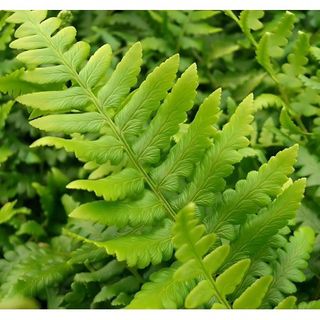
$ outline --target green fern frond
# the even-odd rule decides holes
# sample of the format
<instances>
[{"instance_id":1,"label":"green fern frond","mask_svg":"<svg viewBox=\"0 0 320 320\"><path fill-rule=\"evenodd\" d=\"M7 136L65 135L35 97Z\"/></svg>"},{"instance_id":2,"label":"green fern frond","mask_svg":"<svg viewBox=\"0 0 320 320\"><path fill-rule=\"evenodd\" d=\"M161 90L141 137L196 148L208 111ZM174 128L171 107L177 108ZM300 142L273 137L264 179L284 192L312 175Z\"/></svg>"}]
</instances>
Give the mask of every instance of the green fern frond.
<instances>
[{"instance_id":1,"label":"green fern frond","mask_svg":"<svg viewBox=\"0 0 320 320\"><path fill-rule=\"evenodd\" d=\"M294 218L303 196L306 181L303 179L296 181L281 193L268 207L261 210L256 216L250 217L244 225L240 227L240 231L238 236L230 245L230 253L227 259L228 264L232 265L232 264L241 259L248 258L255 260L255 256L259 254L260 249L267 246L269 241L271 248L272 246L272 239L280 230L288 224L288 221Z\"/></svg>"},{"instance_id":2,"label":"green fern frond","mask_svg":"<svg viewBox=\"0 0 320 320\"><path fill-rule=\"evenodd\" d=\"M214 193L220 191L224 188L225 184L224 178L230 175L233 169L233 165L241 160L242 156L238 151L244 148L249 144L249 140L246 138L252 130L251 123L253 119L253 97L251 94L242 102L231 117L229 122L223 128L214 138L214 144L208 150L204 157L195 170L193 180L175 202L175 207L181 208L189 202L194 202L198 205L208 206L214 202Z\"/></svg>"},{"instance_id":3,"label":"green fern frond","mask_svg":"<svg viewBox=\"0 0 320 320\"><path fill-rule=\"evenodd\" d=\"M271 57L279 57L283 55L284 47L287 45L289 36L291 35L294 24L296 20L296 18L294 14L288 11L286 12L285 12L280 20L274 27L271 31L272 32L269 51Z\"/></svg>"},{"instance_id":4,"label":"green fern frond","mask_svg":"<svg viewBox=\"0 0 320 320\"><path fill-rule=\"evenodd\" d=\"M299 155L297 165L302 168L296 173L301 177L304 176L308 177L307 181L307 185L308 187L317 186L320 184L320 175L319 177L320 164L318 160L315 156L311 154L309 150L304 147L300 147Z\"/></svg>"},{"instance_id":5,"label":"green fern frond","mask_svg":"<svg viewBox=\"0 0 320 320\"><path fill-rule=\"evenodd\" d=\"M176 278L186 280L202 276L206 280L202 280L188 295L185 302L186 307L193 308L208 302L213 295L221 305L228 308L229 304L225 297L229 290L224 294L220 292L218 284L211 276L213 275L224 261L229 251L229 246L226 245L216 249L208 254L209 249L213 246L217 237L213 234L204 235L205 231L205 226L200 224L195 217L195 204L190 204L179 212L174 231L174 244L177 249L176 254L177 259L183 263L178 269L175 274Z\"/></svg>"},{"instance_id":6,"label":"green fern frond","mask_svg":"<svg viewBox=\"0 0 320 320\"><path fill-rule=\"evenodd\" d=\"M288 62L282 66L284 73L280 73L278 76L280 82L291 88L299 87L300 83L299 79L297 79L297 76L302 76L306 70L305 66L309 60L306 57L309 51L310 46L309 43L309 39L308 35L302 32L299 32L294 48L292 53L288 55Z\"/></svg>"},{"instance_id":7,"label":"green fern frond","mask_svg":"<svg viewBox=\"0 0 320 320\"><path fill-rule=\"evenodd\" d=\"M42 85L26 81L24 78L25 71L23 69L19 69L14 71L1 77L0 78L0 92L3 93L7 94L14 98L15 98L22 94L26 94L26 93L39 91L45 89ZM46 87L46 89L50 89L50 87Z\"/></svg>"},{"instance_id":8,"label":"green fern frond","mask_svg":"<svg viewBox=\"0 0 320 320\"><path fill-rule=\"evenodd\" d=\"M138 42L126 53L109 78L102 77L110 65L111 54L110 47L106 45L99 49L88 61L89 45L84 42L75 42L76 31L72 26L58 30L61 21L57 18L45 19L47 13L38 11L18 11L8 18L9 22L21 24L14 35L18 38L10 46L23 51L16 57L30 68L24 75L30 82L60 84L59 90L30 93L17 97L19 102L45 113L43 117L33 120L32 124L39 128L60 133L95 133L102 136L96 140L88 140L87 137L68 139L53 137L44 137L34 143L32 147L51 145L71 151L82 161L105 165L114 165L121 162L121 170L116 172L106 171L106 176L96 179L73 181L68 187L93 191L99 196L103 196L106 202L99 201L82 205L73 212L71 216L102 222L110 226L145 225L137 231L133 229L130 236L124 235L105 244L107 251L133 263L140 260L139 267L169 259L172 252L171 236L166 227L165 238L161 227L153 225L167 217L174 221L176 214L190 200L204 207L213 203L214 193L223 189L224 179L232 173L233 165L242 159L241 150L249 144L247 137L252 129L253 97L249 96L238 107L228 123L220 131L213 127L218 119L221 90L217 90L202 103L195 118L175 144L174 137L182 123L186 120L186 112L192 108L198 82L195 64L191 65L174 84L180 58L176 55L157 66L133 92L141 64L141 46ZM119 251L122 242L130 241L134 245L144 249ZM71 79L72 86L62 85ZM97 61L101 61L101 69L97 67ZM153 258L152 251L160 253ZM180 197L176 192L182 190ZM154 240L148 242L148 236ZM144 252L149 252L145 258Z\"/></svg>"},{"instance_id":9,"label":"green fern frond","mask_svg":"<svg viewBox=\"0 0 320 320\"><path fill-rule=\"evenodd\" d=\"M154 221L158 221L166 216L166 213L161 204L152 192L146 191L141 199L129 202L129 203L121 201L110 202L102 201L95 201L81 205L70 214L71 217L99 222L105 225L114 225L118 227L123 227L127 225L134 226L142 224L150 224Z\"/></svg>"},{"instance_id":10,"label":"green fern frond","mask_svg":"<svg viewBox=\"0 0 320 320\"><path fill-rule=\"evenodd\" d=\"M300 227L289 240L284 249L278 249L278 259L273 266L273 280L267 293L263 305L265 306L274 305L280 302L285 295L294 293L297 289L293 282L301 282L305 280L305 276L303 271L308 265L308 260L314 244L314 237L315 239L314 231L309 227Z\"/></svg>"},{"instance_id":11,"label":"green fern frond","mask_svg":"<svg viewBox=\"0 0 320 320\"><path fill-rule=\"evenodd\" d=\"M8 101L7 103L0 105L0 129L2 129L5 125L6 120L14 104L14 101Z\"/></svg>"},{"instance_id":12,"label":"green fern frond","mask_svg":"<svg viewBox=\"0 0 320 320\"><path fill-rule=\"evenodd\" d=\"M8 221L13 217L18 214L22 214L26 215L31 213L31 210L27 208L23 207L18 208L14 208L17 202L18 201L14 201L12 202L8 202L0 208L0 224L4 223Z\"/></svg>"},{"instance_id":13,"label":"green fern frond","mask_svg":"<svg viewBox=\"0 0 320 320\"><path fill-rule=\"evenodd\" d=\"M134 293L138 290L140 285L138 280L133 276L128 276L121 279L111 284L103 286L99 293L95 296L93 300L92 305L93 306L99 303L111 300L111 305L116 306L126 304L121 301L126 297L127 297L130 302L130 297L128 297L128 294Z\"/></svg>"},{"instance_id":14,"label":"green fern frond","mask_svg":"<svg viewBox=\"0 0 320 320\"><path fill-rule=\"evenodd\" d=\"M257 212L257 210L267 205L271 201L270 197L273 197L280 193L283 184L287 181L288 177L293 171L293 166L296 160L298 150L298 146L296 145L278 153L277 155L271 158L267 164L263 164L258 171L254 171L250 172L245 180L238 181L235 187L235 190L230 189L225 191L223 194L223 200L218 204L215 215L208 217L211 230L223 236L223 231L227 225L233 225L242 223L246 219L248 214L253 214Z\"/></svg>"},{"instance_id":15,"label":"green fern frond","mask_svg":"<svg viewBox=\"0 0 320 320\"><path fill-rule=\"evenodd\" d=\"M141 309L145 308L152 309L174 309L183 307L185 298L195 284L195 280L185 281L177 280L174 276L177 269L176 265L170 266L152 274L150 278L150 282L146 282L127 307L129 309Z\"/></svg>"},{"instance_id":16,"label":"green fern frond","mask_svg":"<svg viewBox=\"0 0 320 320\"><path fill-rule=\"evenodd\" d=\"M174 229L174 244L177 249L176 253L176 257L182 264L175 273L176 279L183 280L188 280L197 279L197 285L190 291L185 300L185 306L188 308L194 308L208 305L214 308L231 308L231 304L227 297L234 292L243 279L250 265L250 259L243 259L230 266L224 271L219 273L218 270L225 262L231 248L227 243L221 246L215 247L216 237L214 233L205 234L206 229L204 225L199 223L198 219L195 216L195 206L190 204L179 212ZM255 296L256 300L253 304L255 307L259 307L273 278L269 276L258 280L233 302L233 308L245 308L248 304L251 296Z\"/></svg>"},{"instance_id":17,"label":"green fern frond","mask_svg":"<svg viewBox=\"0 0 320 320\"><path fill-rule=\"evenodd\" d=\"M171 148L166 160L151 172L152 177L160 190L177 191L179 188L179 180L183 177L189 178L194 168L194 164L198 162L203 156L205 151L211 144L209 138L213 136L216 131L213 126L218 121L221 91L219 88L207 98L205 100L201 105L193 121L188 128L187 132L183 135L176 145Z\"/></svg>"},{"instance_id":18,"label":"green fern frond","mask_svg":"<svg viewBox=\"0 0 320 320\"><path fill-rule=\"evenodd\" d=\"M13 251L6 252L4 256L5 260L0 260L1 268L0 279L1 277L1 283L0 292L2 297L11 297L18 294L28 296L33 296L39 293L43 290L64 280L69 274L71 270L71 266L66 261L66 257L64 253L54 251L50 248L42 247L34 243L30 242L25 245L20 245Z\"/></svg>"},{"instance_id":19,"label":"green fern frond","mask_svg":"<svg viewBox=\"0 0 320 320\"><path fill-rule=\"evenodd\" d=\"M264 67L267 72L273 77L274 77L275 73L274 68L271 61L271 58L269 50L271 45L270 46L272 36L270 32L265 32L262 37L258 43L256 51L257 60L260 64L260 65Z\"/></svg>"},{"instance_id":20,"label":"green fern frond","mask_svg":"<svg viewBox=\"0 0 320 320\"><path fill-rule=\"evenodd\" d=\"M320 309L320 300L314 300L316 301L303 302L298 305L298 308L301 309Z\"/></svg>"},{"instance_id":21,"label":"green fern frond","mask_svg":"<svg viewBox=\"0 0 320 320\"><path fill-rule=\"evenodd\" d=\"M255 31L260 29L264 26L263 25L259 19L260 19L264 16L264 12L260 10L242 10L240 16L240 20L239 18L240 25L244 33L252 42L256 44L256 42L253 37L251 33L251 29Z\"/></svg>"},{"instance_id":22,"label":"green fern frond","mask_svg":"<svg viewBox=\"0 0 320 320\"><path fill-rule=\"evenodd\" d=\"M16 58L26 65L27 70L19 71L18 79L27 83L30 88L22 90L17 102L33 109L31 124L37 128L51 133L33 143L31 147L52 146L72 152L84 165L80 178L68 184L68 188L95 192L84 199L95 200L79 205L74 201L67 208L71 219L64 233L84 244L73 253L68 254L67 265L80 267L83 258L90 270L92 262L96 267L90 272L79 273L74 279L69 292L63 299L63 304L70 306L86 302L86 306L124 306L129 303L129 308L199 308L256 308L278 304L280 308L293 302L280 301L293 291L293 282L302 280L301 272L312 246L296 249L303 229L299 229L287 245L283 229L294 216L302 198L305 185L303 178L290 184L289 176L293 171L297 150L297 145L280 152L257 170L249 172L246 179L234 183L230 176L246 176L246 163L233 173L235 167L246 156L256 154L258 149L249 149L254 112L270 106L283 107L289 100L274 94L262 95L254 104L252 93L237 106L229 103L230 119L224 118L219 122L221 93L220 88L205 98L189 122L188 111L195 111L196 92L199 81L196 65L193 64L180 74L186 63L179 64L179 55L172 56L153 69L144 79L140 74L142 62L142 49L140 43L133 44L117 65L113 63L111 47L105 44L90 55L91 49L88 43L76 40L76 28L63 27L59 18L47 18L46 11L17 11L8 18L8 22L19 24L11 47L20 51ZM275 73L278 69L271 59L282 56L292 32L294 21L293 15L287 12L269 33L264 32L260 42L256 43L254 31L262 29L263 12L245 11L238 18L232 15L256 49L258 61L278 83ZM305 73L307 35L299 34L294 50L283 70L285 76ZM169 18L180 23L186 20L186 34L214 33L202 20L213 16L212 12L202 15L173 12L168 14ZM143 283L156 264L161 268L172 259L175 248L178 262L151 275L149 283ZM50 287L53 281L60 282L71 271L62 269L59 259L57 270L61 270L61 278L45 278L44 282ZM32 294L41 292L45 285L39 280ZM45 258L38 259L50 269L56 262L46 263ZM116 274L109 270L113 264L121 271ZM33 185L40 195L43 190L39 184ZM109 255L116 257L118 261L111 264ZM135 268L144 273L141 280ZM130 301L142 283L141 291ZM247 88L241 88L242 93L252 91ZM82 294L86 286L93 289ZM312 236L305 232L310 244ZM260 151L262 163L265 155ZM262 81L264 72L258 78ZM283 277L283 270L289 273Z\"/></svg>"},{"instance_id":23,"label":"green fern frond","mask_svg":"<svg viewBox=\"0 0 320 320\"><path fill-rule=\"evenodd\" d=\"M285 106L285 104L283 100L277 95L265 93L266 94L262 94L256 97L254 101L254 105L257 111L260 110L265 109L269 107L273 107L280 108Z\"/></svg>"}]
</instances>

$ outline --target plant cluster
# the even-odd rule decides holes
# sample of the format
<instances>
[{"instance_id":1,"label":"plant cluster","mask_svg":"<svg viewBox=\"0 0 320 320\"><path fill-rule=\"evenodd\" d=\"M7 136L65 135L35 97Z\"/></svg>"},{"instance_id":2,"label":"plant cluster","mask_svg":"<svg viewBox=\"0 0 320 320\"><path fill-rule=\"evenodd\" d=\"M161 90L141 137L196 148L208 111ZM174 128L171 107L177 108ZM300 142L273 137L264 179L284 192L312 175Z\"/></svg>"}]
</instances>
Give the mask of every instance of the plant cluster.
<instances>
[{"instance_id":1,"label":"plant cluster","mask_svg":"<svg viewBox=\"0 0 320 320\"><path fill-rule=\"evenodd\" d=\"M83 11L68 12L18 11L0 13L0 94L0 308L155 308L271 309L320 308L320 216L320 154L319 145L320 105L318 63L320 59L319 36L320 17L316 12L210 11Z\"/></svg>"}]
</instances>

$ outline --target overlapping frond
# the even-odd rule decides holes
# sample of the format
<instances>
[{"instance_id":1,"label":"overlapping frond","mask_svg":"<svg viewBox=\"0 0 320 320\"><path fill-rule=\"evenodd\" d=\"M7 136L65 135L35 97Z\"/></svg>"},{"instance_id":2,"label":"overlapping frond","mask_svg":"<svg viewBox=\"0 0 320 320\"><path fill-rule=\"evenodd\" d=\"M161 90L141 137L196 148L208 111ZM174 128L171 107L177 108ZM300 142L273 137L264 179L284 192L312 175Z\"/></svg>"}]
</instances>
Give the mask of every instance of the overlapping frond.
<instances>
[{"instance_id":1,"label":"overlapping frond","mask_svg":"<svg viewBox=\"0 0 320 320\"><path fill-rule=\"evenodd\" d=\"M216 235L212 233L206 233L206 229L204 225L199 223L198 219L195 216L195 208L194 204L190 204L179 212L174 231L174 244L177 250L176 257L182 264L177 270L174 275L177 280L196 280L197 284L186 297L184 305L188 308L193 308L207 306L214 308L246 308L251 305L255 308L260 306L272 280L272 276L267 276L259 279L234 300L230 300L230 296L236 289L241 282L247 271L250 265L250 259L243 259L235 263L222 272L218 272L219 268L223 265L230 251L230 246L226 244L218 246L215 244L217 239ZM253 301L249 300L254 297Z\"/></svg>"}]
</instances>

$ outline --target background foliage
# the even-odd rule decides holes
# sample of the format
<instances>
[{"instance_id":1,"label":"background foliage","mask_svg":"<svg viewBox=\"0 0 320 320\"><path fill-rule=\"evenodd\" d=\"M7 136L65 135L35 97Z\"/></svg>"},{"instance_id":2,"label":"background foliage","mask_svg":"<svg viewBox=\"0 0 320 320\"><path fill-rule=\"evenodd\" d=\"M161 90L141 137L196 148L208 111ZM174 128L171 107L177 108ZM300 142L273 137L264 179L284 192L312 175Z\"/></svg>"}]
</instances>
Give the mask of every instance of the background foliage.
<instances>
[{"instance_id":1,"label":"background foliage","mask_svg":"<svg viewBox=\"0 0 320 320\"><path fill-rule=\"evenodd\" d=\"M233 172L226 180L226 188L237 188L236 182L247 177L249 171L256 170L283 149L298 144L299 152L292 179L307 177L305 196L295 218L290 212L284 213L286 224L278 223L279 234L269 244L275 248L264 263L273 269L273 282L269 282L269 270L239 280L240 286L227 292L235 307L247 307L245 297L239 298L248 286L254 284L268 289L254 307L274 307L281 301L286 307L319 308L319 302L312 302L320 299L320 215L320 151L319 147L320 105L318 64L320 60L320 15L316 11L292 12L273 11L268 12L254 11L233 12L203 11L51 11L48 15L53 17L58 15L62 22L60 29L72 25L77 29L77 40L84 40L91 45L91 54L108 42L113 52L111 67L115 67L133 44L140 40L143 51L143 63L138 79L139 85L158 64L176 53L180 54L179 74L196 61L199 83L194 104L188 111L186 124L193 121L204 98L218 88L222 88L221 115L216 124L218 128L229 122L238 105L253 91L254 97L253 107L255 114L249 139L251 145L242 149L242 161L236 164ZM0 12L0 142L0 284L0 293L3 307L89 308L147 307L142 303L149 296L148 307L219 307L224 298L217 302L211 295L204 302L197 295L197 277L188 279L182 284L172 276L179 266L174 264L172 254L158 263L128 263L107 253L105 249L97 244L109 241L119 231L102 223L76 219L68 216L79 204L96 200L94 193L67 190L66 186L74 179L101 178L105 169L89 161L84 166L71 154L62 149L43 148L33 149L28 145L47 134L29 125L27 121L40 115L18 103L16 98L25 94L47 90L61 90L61 84L47 84L28 81L25 76L26 66L16 58L18 52L8 47L14 39L15 24L6 22L11 13ZM183 243L183 219L187 217L195 226L201 222L194 220L190 207L177 221L175 239L170 250L176 250L177 261L182 264L193 258L177 254ZM217 272L223 275L233 263L242 263L241 268L247 268L246 256L239 257L229 255L224 265L217 266ZM159 283L167 283L168 294L160 306L151 293L159 291ZM291 174L295 156L287 154L287 167L281 173L286 177ZM200 255L201 259L220 247L216 243ZM235 250L242 245L240 236L231 245L231 250ZM246 232L250 231L250 221L242 226ZM247 248L256 254L260 245ZM186 128L181 125L176 141ZM216 221L205 221L206 226L214 226ZM298 300L292 297L282 299L294 292ZM277 191L267 196L273 197L279 195ZM252 224L256 226L261 222L253 220ZM254 263L249 270L254 274ZM227 228L220 233L225 236ZM220 235L218 230L209 230Z\"/></svg>"}]
</instances>

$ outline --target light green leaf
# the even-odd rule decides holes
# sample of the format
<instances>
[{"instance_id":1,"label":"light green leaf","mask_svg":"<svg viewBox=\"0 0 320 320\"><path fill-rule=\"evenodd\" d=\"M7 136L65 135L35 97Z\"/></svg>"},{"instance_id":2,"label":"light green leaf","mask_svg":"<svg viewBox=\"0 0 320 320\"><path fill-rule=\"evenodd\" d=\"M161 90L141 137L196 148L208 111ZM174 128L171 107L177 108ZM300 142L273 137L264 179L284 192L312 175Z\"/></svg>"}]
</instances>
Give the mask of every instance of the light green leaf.
<instances>
[{"instance_id":1,"label":"light green leaf","mask_svg":"<svg viewBox=\"0 0 320 320\"><path fill-rule=\"evenodd\" d=\"M108 177L96 180L77 180L73 181L67 185L67 188L85 190L92 191L98 196L102 196L105 200L112 201L120 200L132 196L134 196L142 192L144 188L143 178L139 172L134 169L130 168L126 168L118 173L108 176Z\"/></svg>"}]
</instances>

